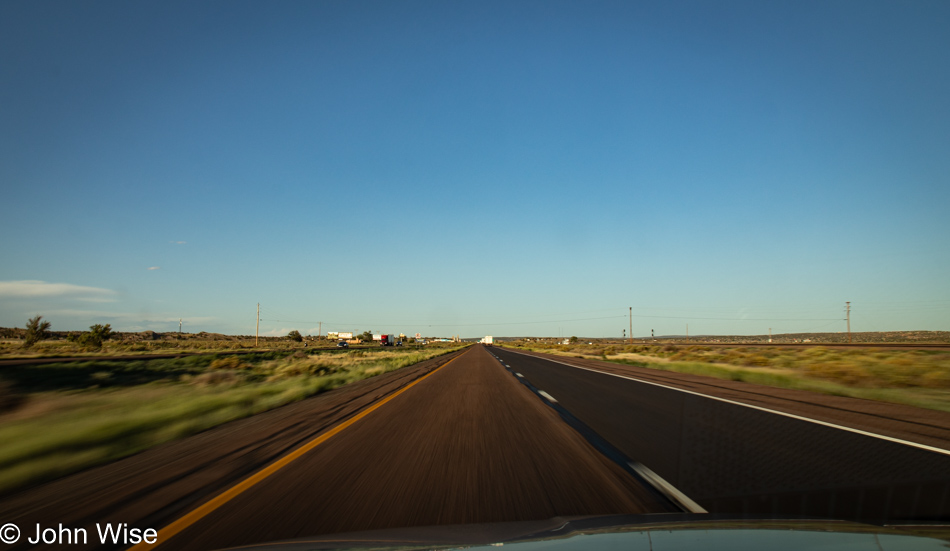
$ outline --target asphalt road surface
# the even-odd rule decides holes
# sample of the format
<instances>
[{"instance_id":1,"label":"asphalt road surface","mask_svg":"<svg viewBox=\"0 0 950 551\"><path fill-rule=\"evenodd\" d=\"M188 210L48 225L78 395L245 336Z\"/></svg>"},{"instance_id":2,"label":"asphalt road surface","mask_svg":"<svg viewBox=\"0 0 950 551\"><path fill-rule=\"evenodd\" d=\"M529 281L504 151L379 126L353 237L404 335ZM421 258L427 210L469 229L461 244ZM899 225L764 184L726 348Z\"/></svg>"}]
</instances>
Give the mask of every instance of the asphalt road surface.
<instances>
[{"instance_id":1,"label":"asphalt road surface","mask_svg":"<svg viewBox=\"0 0 950 551\"><path fill-rule=\"evenodd\" d=\"M190 486L214 482L216 473L236 464L260 462L263 451L250 456L238 450L253 444L243 434L256 430L252 420L283 432L299 431L298 423L272 421L285 407L244 421L244 430L222 427L211 432L205 446L188 448L188 439L165 450L150 451L122 462L135 466L119 470L106 466L95 476L69 478L0 503L0 516L11 513L22 526L52 526L64 516L73 515L73 524L88 526L97 521L124 521L134 525L176 526L174 536L164 531L159 549L206 550L323 534L398 527L536 520L562 516L675 512L679 510L660 493L605 456L569 426L544 401L519 382L483 347L475 346L406 385L364 396L363 416L341 415L349 425L332 435L332 426L316 434L318 439L331 435L280 468L269 470L267 477L196 515L193 511L225 488L196 499L190 491L170 500L164 494L186 477ZM196 473L183 466L162 474L166 463L207 464ZM204 458L220 447L234 448L218 462ZM320 424L323 418L309 413L303 403L295 405L299 414ZM147 510L161 505L178 508L175 516ZM244 469L234 481L261 471ZM116 486L114 493L102 493L98 485ZM277 440L280 434L257 435L257 439ZM120 493L126 486L141 488L131 493ZM341 400L332 411L349 403ZM58 499L58 511L49 503Z\"/></svg>"},{"instance_id":2,"label":"asphalt road surface","mask_svg":"<svg viewBox=\"0 0 950 551\"><path fill-rule=\"evenodd\" d=\"M950 518L950 451L950 414L777 389L588 360L534 355L478 345L456 354L430 360L345 387L0 499L0 522L17 522L27 533L36 524L93 527L95 522L126 522L134 526L161 528L158 549L205 550L339 533L402 527L524 521L588 515L675 513L685 511L788 518L832 518L881 522ZM29 549L22 541L9 549Z\"/></svg>"},{"instance_id":3,"label":"asphalt road surface","mask_svg":"<svg viewBox=\"0 0 950 551\"><path fill-rule=\"evenodd\" d=\"M950 451L950 414L917 408L766 387L589 360L520 353L496 347L491 352L527 382L557 400L559 405L630 459L643 463L710 513L844 519L880 523L930 519L950 521ZM906 440L920 447L888 439Z\"/></svg>"},{"instance_id":4,"label":"asphalt road surface","mask_svg":"<svg viewBox=\"0 0 950 551\"><path fill-rule=\"evenodd\" d=\"M529 520L565 515L664 512L673 510L590 445L561 421L556 413L510 375L483 347L475 347L344 431L176 535L174 542L176 549L204 549L362 529Z\"/></svg>"}]
</instances>

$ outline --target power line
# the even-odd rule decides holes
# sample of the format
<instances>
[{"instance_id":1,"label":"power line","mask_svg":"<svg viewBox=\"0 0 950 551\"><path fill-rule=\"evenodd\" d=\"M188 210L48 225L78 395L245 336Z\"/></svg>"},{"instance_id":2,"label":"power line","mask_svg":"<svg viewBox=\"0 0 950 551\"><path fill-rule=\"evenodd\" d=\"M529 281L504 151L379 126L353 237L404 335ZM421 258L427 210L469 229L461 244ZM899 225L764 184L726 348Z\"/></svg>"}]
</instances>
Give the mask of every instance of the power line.
<instances>
[{"instance_id":1,"label":"power line","mask_svg":"<svg viewBox=\"0 0 950 551\"><path fill-rule=\"evenodd\" d=\"M814 326L808 329L797 331L795 332L799 333L813 333L818 331L816 330L822 329L828 326L841 321L836 319L828 323L823 324L818 326Z\"/></svg>"},{"instance_id":2,"label":"power line","mask_svg":"<svg viewBox=\"0 0 950 551\"><path fill-rule=\"evenodd\" d=\"M411 325L429 327L468 327L487 326L543 324L627 318L627 315L551 320L516 321L512 322L450 323L434 323L395 321L368 323L360 322L345 322L323 321L329 325L346 326L389 325ZM742 318L675 316L662 316L635 315L631 317L658 319L714 320L721 321L777 321L792 322L815 321L843 321L843 318ZM261 321L285 323L297 323L314 324L321 322L316 320L263 319Z\"/></svg>"},{"instance_id":3,"label":"power line","mask_svg":"<svg viewBox=\"0 0 950 551\"><path fill-rule=\"evenodd\" d=\"M655 315L643 314L633 315L631 309L621 315L589 317L567 317L556 319L524 319L601 312L616 312L620 309L615 307L594 310L528 315L517 321L433 323L421 321L358 322L337 322L321 320L300 320L286 319L275 310L261 308L263 314L272 316L258 319L262 321L285 323L316 324L325 324L345 327L391 325L409 325L434 328L441 327L476 327L534 325L605 320L627 317L632 323L632 318L680 320L742 322L827 322L820 327L847 320L848 316L844 318L830 317L813 318L791 317L751 317L723 316ZM704 311L710 312L727 310L742 316L744 311L753 310L747 314L762 313L818 313L829 308L782 310L776 310L766 306L738 308L731 307L637 307L641 311L651 311L693 312ZM874 302L866 303L865 311L902 311L941 310L950 308L950 300L938 299L927 303L927 306L911 307L917 302ZM875 304L888 305L874 308Z\"/></svg>"},{"instance_id":4,"label":"power line","mask_svg":"<svg viewBox=\"0 0 950 551\"><path fill-rule=\"evenodd\" d=\"M346 326L389 325L409 325L431 327L463 327L486 326L509 325L518 325L559 323L575 321L585 321L609 319L625 318L625 315L614 316L552 320L532 321L504 322L480 323L444 323L440 324L412 322L386 322L364 323L335 322L333 321L323 322L329 325ZM261 319L267 321L285 323L319 323L318 321L306 320Z\"/></svg>"},{"instance_id":5,"label":"power line","mask_svg":"<svg viewBox=\"0 0 950 551\"><path fill-rule=\"evenodd\" d=\"M710 320L729 321L842 321L844 318L733 318L711 317L676 316L659 316L637 315L633 317L645 318L668 319Z\"/></svg>"}]
</instances>

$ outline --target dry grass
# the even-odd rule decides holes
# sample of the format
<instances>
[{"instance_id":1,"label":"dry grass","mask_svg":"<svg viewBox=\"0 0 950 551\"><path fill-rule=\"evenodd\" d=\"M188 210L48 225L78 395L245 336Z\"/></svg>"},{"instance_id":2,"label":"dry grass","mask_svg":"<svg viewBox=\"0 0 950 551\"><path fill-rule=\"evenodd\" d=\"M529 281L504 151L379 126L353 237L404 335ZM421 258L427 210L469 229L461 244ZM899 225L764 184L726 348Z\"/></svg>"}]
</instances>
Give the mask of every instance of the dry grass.
<instances>
[{"instance_id":1,"label":"dry grass","mask_svg":"<svg viewBox=\"0 0 950 551\"><path fill-rule=\"evenodd\" d=\"M256 346L254 339L232 337L227 339L202 338L195 335L185 335L181 340L167 336L161 339L151 340L112 339L104 342L101 350L88 350L77 343L62 339L41 341L28 349L23 348L22 341L14 339L0 340L0 358L54 357L104 357L120 355L138 355L184 353L213 353L227 351L285 351L302 349L307 350L317 347L331 348L335 346L335 341L321 340L307 341L308 348L304 349L303 344L284 339L272 338L261 339ZM368 348L376 345L367 343Z\"/></svg>"}]
</instances>

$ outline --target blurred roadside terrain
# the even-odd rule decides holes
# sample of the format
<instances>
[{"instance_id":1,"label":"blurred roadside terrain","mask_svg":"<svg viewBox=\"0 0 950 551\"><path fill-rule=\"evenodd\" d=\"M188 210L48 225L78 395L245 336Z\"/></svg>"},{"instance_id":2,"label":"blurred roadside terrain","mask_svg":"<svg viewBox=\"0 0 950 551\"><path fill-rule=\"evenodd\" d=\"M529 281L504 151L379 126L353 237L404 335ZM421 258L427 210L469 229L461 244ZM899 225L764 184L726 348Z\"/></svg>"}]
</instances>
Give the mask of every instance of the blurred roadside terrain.
<instances>
[{"instance_id":1,"label":"blurred roadside terrain","mask_svg":"<svg viewBox=\"0 0 950 551\"><path fill-rule=\"evenodd\" d=\"M332 347L337 342L323 337L305 337L299 342L285 336L275 337L259 337L255 346L255 336L231 335L204 332L188 333L144 331L140 332L112 332L109 338L103 342L101 348L95 349L79 344L78 339L84 331L47 331L43 339L28 347L23 347L26 331L23 327L10 328L0 327L0 358L9 357L109 356L116 355L236 350L237 351L287 349L315 346Z\"/></svg>"},{"instance_id":2,"label":"blurred roadside terrain","mask_svg":"<svg viewBox=\"0 0 950 551\"><path fill-rule=\"evenodd\" d=\"M242 418L248 417L453 352L463 346L458 343L405 344L396 348L371 344L337 348L334 341L304 338L261 339L256 349L253 338L204 338L198 335L152 335L146 341L141 334L119 334L92 350L73 341L53 338L36 343L27 351L15 338L4 343L5 349L15 352L0 359L0 443L0 496L108 462Z\"/></svg>"},{"instance_id":3,"label":"blurred roadside terrain","mask_svg":"<svg viewBox=\"0 0 950 551\"><path fill-rule=\"evenodd\" d=\"M229 351L274 350L287 350L310 347L334 347L337 341L321 336L304 336L300 342L284 336L261 336L256 343L254 335L229 335L209 332L189 333L144 331L140 332L112 332L110 338L95 350L83 346L76 341L83 331L48 331L46 338L27 348L22 345L26 330L19 327L0 327L0 358L31 357L97 356ZM652 337L635 337L632 341L636 344L768 344L844 345L849 343L849 335L845 332L827 333L797 333L753 335L667 335ZM950 331L891 331L887 332L852 332L850 342L856 345L909 345L926 344L950 346ZM525 342L555 344L571 339L564 337L494 337L498 342ZM630 344L626 338L574 337L577 342L601 344ZM377 343L368 342L357 346L378 347ZM476 341L480 339L467 338L462 341Z\"/></svg>"}]
</instances>

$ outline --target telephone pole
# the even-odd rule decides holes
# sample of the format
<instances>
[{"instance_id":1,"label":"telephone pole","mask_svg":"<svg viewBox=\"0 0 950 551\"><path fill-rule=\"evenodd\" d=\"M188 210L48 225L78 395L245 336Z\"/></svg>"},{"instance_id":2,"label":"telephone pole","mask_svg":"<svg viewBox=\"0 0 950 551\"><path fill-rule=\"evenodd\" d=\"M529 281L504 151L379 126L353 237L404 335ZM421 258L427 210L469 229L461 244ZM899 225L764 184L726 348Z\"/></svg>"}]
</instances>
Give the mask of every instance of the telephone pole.
<instances>
[{"instance_id":1,"label":"telephone pole","mask_svg":"<svg viewBox=\"0 0 950 551\"><path fill-rule=\"evenodd\" d=\"M850 301L846 302L846 315L847 323L848 339L849 345L852 341L850 325Z\"/></svg>"},{"instance_id":2,"label":"telephone pole","mask_svg":"<svg viewBox=\"0 0 950 551\"><path fill-rule=\"evenodd\" d=\"M256 324L255 345L255 349L258 345L259 333L260 309L260 305L261 304L257 303L257 315Z\"/></svg>"},{"instance_id":3,"label":"telephone pole","mask_svg":"<svg viewBox=\"0 0 950 551\"><path fill-rule=\"evenodd\" d=\"M179 337L180 339L182 328L182 318L180 318L179 321Z\"/></svg>"},{"instance_id":4,"label":"telephone pole","mask_svg":"<svg viewBox=\"0 0 950 551\"><path fill-rule=\"evenodd\" d=\"M689 343L689 339L688 324L686 324L686 342Z\"/></svg>"},{"instance_id":5,"label":"telephone pole","mask_svg":"<svg viewBox=\"0 0 950 551\"><path fill-rule=\"evenodd\" d=\"M318 337L322 337L322 320L320 323L319 321Z\"/></svg>"},{"instance_id":6,"label":"telephone pole","mask_svg":"<svg viewBox=\"0 0 950 551\"><path fill-rule=\"evenodd\" d=\"M629 343L632 344L633 335L632 328L632 307L629 307L629 325L630 329L629 334Z\"/></svg>"}]
</instances>

